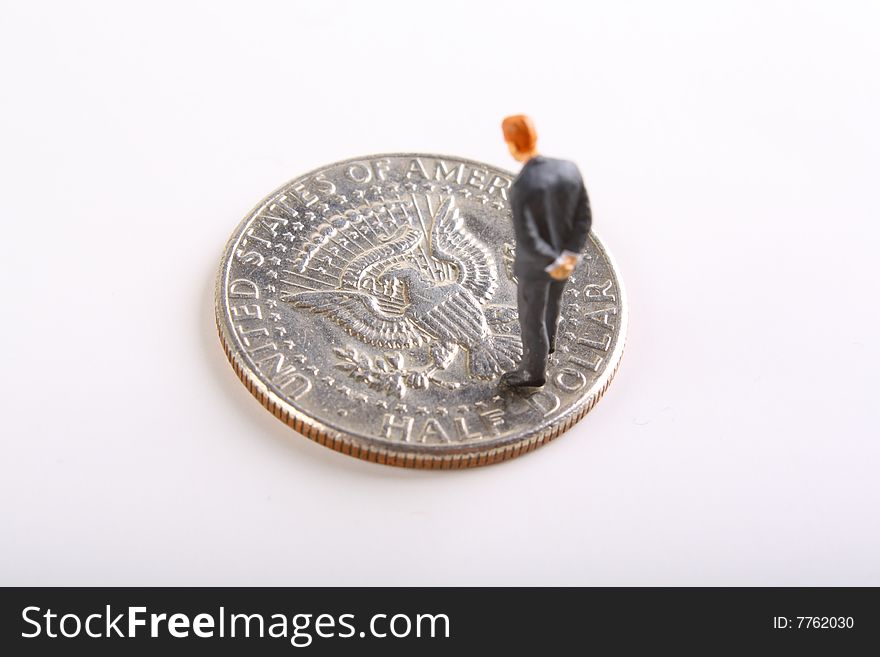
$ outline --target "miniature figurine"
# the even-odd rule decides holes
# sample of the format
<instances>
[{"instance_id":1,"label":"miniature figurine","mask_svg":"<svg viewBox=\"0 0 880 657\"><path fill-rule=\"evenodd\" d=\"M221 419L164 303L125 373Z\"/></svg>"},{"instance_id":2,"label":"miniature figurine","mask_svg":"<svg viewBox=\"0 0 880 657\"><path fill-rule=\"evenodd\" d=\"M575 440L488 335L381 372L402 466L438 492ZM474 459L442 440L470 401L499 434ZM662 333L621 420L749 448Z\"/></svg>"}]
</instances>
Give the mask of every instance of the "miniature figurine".
<instances>
[{"instance_id":1,"label":"miniature figurine","mask_svg":"<svg viewBox=\"0 0 880 657\"><path fill-rule=\"evenodd\" d=\"M501 383L515 387L539 387L544 385L549 354L554 353L561 298L566 283L579 261L591 227L591 213L587 193L577 166L572 162L544 157L536 150L537 136L532 120L526 115L513 115L502 121L503 134L512 156L524 165L509 191L516 245L513 269L518 281L517 300L523 350L523 355L518 368L502 375Z\"/></svg>"}]
</instances>

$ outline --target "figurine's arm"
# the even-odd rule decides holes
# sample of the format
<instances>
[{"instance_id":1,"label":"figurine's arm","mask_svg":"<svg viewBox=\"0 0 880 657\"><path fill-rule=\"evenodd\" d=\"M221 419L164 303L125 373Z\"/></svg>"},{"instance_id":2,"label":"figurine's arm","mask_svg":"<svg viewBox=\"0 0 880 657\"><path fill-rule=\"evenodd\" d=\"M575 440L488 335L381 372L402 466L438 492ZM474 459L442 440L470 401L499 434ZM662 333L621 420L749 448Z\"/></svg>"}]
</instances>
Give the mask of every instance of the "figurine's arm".
<instances>
[{"instance_id":1,"label":"figurine's arm","mask_svg":"<svg viewBox=\"0 0 880 657\"><path fill-rule=\"evenodd\" d=\"M565 280L572 274L580 259L591 225L591 213L588 196L585 188L582 184L573 220L571 234L567 240L563 251L554 262L547 266L545 270L556 280Z\"/></svg>"},{"instance_id":2,"label":"figurine's arm","mask_svg":"<svg viewBox=\"0 0 880 657\"><path fill-rule=\"evenodd\" d=\"M581 189L573 223L571 235L567 245L566 250L579 254L583 251L591 227L592 219L591 210L589 200L585 186L581 183Z\"/></svg>"},{"instance_id":3,"label":"figurine's arm","mask_svg":"<svg viewBox=\"0 0 880 657\"><path fill-rule=\"evenodd\" d=\"M524 203L518 208L519 212L516 212L517 208L514 208L514 213L520 215L520 220L522 228L521 235L524 239L526 243L518 246L524 250L533 254L546 257L548 261L553 261L558 255L554 248L542 238L539 231L535 220L528 203Z\"/></svg>"}]
</instances>

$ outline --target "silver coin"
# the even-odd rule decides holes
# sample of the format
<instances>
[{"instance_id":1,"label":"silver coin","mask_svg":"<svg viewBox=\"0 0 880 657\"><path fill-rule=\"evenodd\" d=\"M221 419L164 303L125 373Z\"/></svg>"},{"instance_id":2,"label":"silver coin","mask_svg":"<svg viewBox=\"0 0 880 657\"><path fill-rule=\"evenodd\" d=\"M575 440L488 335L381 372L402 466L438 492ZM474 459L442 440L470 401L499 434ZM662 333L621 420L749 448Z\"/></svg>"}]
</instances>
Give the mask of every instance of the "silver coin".
<instances>
[{"instance_id":1,"label":"silver coin","mask_svg":"<svg viewBox=\"0 0 880 657\"><path fill-rule=\"evenodd\" d=\"M566 431L595 405L616 372L624 347L626 308L622 284L607 251L593 233L564 293L556 351L551 357L544 388L512 389L499 385L499 374L514 367L521 353L513 271L514 237L507 192L515 175L498 167L454 157L418 154L386 154L333 163L288 182L263 200L240 224L225 247L217 280L215 307L220 340L235 372L254 396L277 417L308 438L352 456L386 464L431 468L458 468L492 463L528 452Z\"/></svg>"}]
</instances>

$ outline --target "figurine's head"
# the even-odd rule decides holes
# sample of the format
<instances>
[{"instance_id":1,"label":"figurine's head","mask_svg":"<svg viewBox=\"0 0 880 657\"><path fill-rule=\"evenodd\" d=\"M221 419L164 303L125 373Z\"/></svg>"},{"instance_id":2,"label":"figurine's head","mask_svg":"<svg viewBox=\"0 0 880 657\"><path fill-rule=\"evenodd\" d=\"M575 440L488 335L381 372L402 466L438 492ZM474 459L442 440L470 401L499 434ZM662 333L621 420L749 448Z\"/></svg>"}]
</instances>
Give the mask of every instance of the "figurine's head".
<instances>
[{"instance_id":1,"label":"figurine's head","mask_svg":"<svg viewBox=\"0 0 880 657\"><path fill-rule=\"evenodd\" d=\"M512 156L519 162L526 162L536 155L537 134L532 121L528 116L520 114L506 117L502 123L503 135Z\"/></svg>"}]
</instances>

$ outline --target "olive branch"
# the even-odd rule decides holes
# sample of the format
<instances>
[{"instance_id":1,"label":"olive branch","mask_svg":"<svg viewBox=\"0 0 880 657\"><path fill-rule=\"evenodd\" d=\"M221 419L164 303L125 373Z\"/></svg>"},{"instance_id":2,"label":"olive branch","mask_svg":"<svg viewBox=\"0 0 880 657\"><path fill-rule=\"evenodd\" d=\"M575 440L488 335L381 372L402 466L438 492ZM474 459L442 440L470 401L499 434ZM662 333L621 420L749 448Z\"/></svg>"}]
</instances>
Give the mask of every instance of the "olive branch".
<instances>
[{"instance_id":1,"label":"olive branch","mask_svg":"<svg viewBox=\"0 0 880 657\"><path fill-rule=\"evenodd\" d=\"M347 373L350 378L366 385L373 390L394 395L398 398L403 398L408 389L421 390L427 389L431 383L447 389L457 389L461 384L437 379L434 375L438 368L434 367L406 369L402 354L396 353L388 353L372 358L352 348L335 348L334 352L341 361L334 367Z\"/></svg>"}]
</instances>

